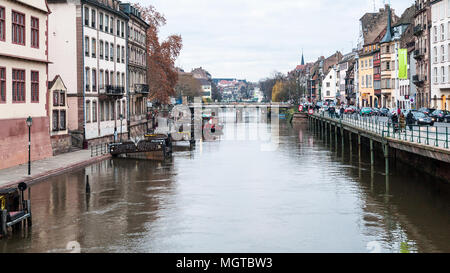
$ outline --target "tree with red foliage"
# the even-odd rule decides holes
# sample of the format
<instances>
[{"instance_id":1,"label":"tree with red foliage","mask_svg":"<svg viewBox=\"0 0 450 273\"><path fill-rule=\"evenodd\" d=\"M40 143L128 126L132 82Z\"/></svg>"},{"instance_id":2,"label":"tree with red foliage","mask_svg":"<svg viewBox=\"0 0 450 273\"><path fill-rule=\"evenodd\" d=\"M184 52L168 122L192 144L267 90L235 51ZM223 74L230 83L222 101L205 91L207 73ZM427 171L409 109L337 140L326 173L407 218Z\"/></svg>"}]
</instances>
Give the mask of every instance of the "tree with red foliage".
<instances>
[{"instance_id":1,"label":"tree with red foliage","mask_svg":"<svg viewBox=\"0 0 450 273\"><path fill-rule=\"evenodd\" d=\"M150 89L150 95L149 99L163 104L167 104L170 102L170 98L176 95L175 89L178 79L178 74L175 68L175 61L182 49L182 39L180 35L172 35L162 42L159 41L159 29L166 24L166 18L152 6L144 7L138 4L134 5L141 13L142 19L150 25L147 31L147 79Z\"/></svg>"}]
</instances>

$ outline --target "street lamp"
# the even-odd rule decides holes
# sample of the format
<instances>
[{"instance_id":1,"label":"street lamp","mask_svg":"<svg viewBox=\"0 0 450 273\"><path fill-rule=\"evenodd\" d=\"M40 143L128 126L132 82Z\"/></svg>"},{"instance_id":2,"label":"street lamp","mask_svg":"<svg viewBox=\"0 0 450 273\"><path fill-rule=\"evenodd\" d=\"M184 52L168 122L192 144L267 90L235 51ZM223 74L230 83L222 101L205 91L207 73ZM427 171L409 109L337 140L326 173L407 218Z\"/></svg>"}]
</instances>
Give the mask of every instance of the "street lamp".
<instances>
[{"instance_id":1,"label":"street lamp","mask_svg":"<svg viewBox=\"0 0 450 273\"><path fill-rule=\"evenodd\" d=\"M122 128L122 122L124 118L122 114L119 115L119 116L121 123L121 129L120 142L122 142L122 130L123 126Z\"/></svg>"},{"instance_id":2,"label":"street lamp","mask_svg":"<svg viewBox=\"0 0 450 273\"><path fill-rule=\"evenodd\" d=\"M29 131L29 135L28 150L28 175L31 175L31 132L32 120L31 116L27 118L26 123L28 127Z\"/></svg>"}]
</instances>

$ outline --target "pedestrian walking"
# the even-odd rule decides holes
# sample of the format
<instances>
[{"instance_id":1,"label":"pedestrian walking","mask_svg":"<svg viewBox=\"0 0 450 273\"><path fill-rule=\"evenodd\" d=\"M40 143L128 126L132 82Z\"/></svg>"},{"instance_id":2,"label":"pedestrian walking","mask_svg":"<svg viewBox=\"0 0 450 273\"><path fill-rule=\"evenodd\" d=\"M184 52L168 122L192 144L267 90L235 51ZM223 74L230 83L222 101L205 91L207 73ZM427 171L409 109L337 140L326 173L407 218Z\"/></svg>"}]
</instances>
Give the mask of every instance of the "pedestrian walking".
<instances>
[{"instance_id":1,"label":"pedestrian walking","mask_svg":"<svg viewBox=\"0 0 450 273\"><path fill-rule=\"evenodd\" d=\"M345 110L344 111L344 106L341 106L340 111L340 118L342 118L344 114Z\"/></svg>"},{"instance_id":2,"label":"pedestrian walking","mask_svg":"<svg viewBox=\"0 0 450 273\"><path fill-rule=\"evenodd\" d=\"M408 125L410 130L413 130L414 117L411 110L410 110L407 115L406 120L407 125Z\"/></svg>"},{"instance_id":3,"label":"pedestrian walking","mask_svg":"<svg viewBox=\"0 0 450 273\"><path fill-rule=\"evenodd\" d=\"M406 125L406 121L405 117L403 113L400 113L400 119L399 117L400 126L400 130L402 133L404 129L405 130Z\"/></svg>"}]
</instances>

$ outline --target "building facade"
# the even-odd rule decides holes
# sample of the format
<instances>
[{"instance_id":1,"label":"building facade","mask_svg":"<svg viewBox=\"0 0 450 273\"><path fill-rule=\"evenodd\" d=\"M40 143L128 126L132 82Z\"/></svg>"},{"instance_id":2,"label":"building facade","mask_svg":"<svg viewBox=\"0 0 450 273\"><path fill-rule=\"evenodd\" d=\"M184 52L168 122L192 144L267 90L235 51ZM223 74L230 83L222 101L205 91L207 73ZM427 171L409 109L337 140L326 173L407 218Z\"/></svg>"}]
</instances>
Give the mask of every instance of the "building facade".
<instances>
[{"instance_id":1,"label":"building facade","mask_svg":"<svg viewBox=\"0 0 450 273\"><path fill-rule=\"evenodd\" d=\"M431 15L430 0L416 0L415 4L416 10L414 18L414 24L415 46L414 57L416 61L416 74L412 76L413 83L417 87L416 102L416 108L429 107L431 95L431 82L430 47L430 43Z\"/></svg>"},{"instance_id":2,"label":"building facade","mask_svg":"<svg viewBox=\"0 0 450 273\"><path fill-rule=\"evenodd\" d=\"M374 78L373 80L374 73L374 69L373 65L374 61L374 52L377 48L377 44L373 45L365 45L362 51L359 55L359 82L358 80L359 85L358 89L360 94L359 97L359 102L358 102L361 107L373 107L374 103Z\"/></svg>"},{"instance_id":3,"label":"building facade","mask_svg":"<svg viewBox=\"0 0 450 273\"><path fill-rule=\"evenodd\" d=\"M148 127L147 120L147 100L149 93L149 86L147 80L147 34L148 24L143 20L139 11L129 3L124 4L120 4L121 9L129 18L127 29L128 75L128 80L127 90L129 106L127 124L128 122L129 137L143 136L147 131Z\"/></svg>"},{"instance_id":4,"label":"building facade","mask_svg":"<svg viewBox=\"0 0 450 273\"><path fill-rule=\"evenodd\" d=\"M323 90L321 100L324 101L329 101L336 102L337 96L339 92L339 85L337 67L334 67L329 70L328 74L324 77L322 85L323 85Z\"/></svg>"},{"instance_id":5,"label":"building facade","mask_svg":"<svg viewBox=\"0 0 450 273\"><path fill-rule=\"evenodd\" d=\"M431 41L431 103L430 107L445 110L449 110L450 94L450 33L449 35L450 27L450 10L449 12L450 5L449 0L444 0L440 1L435 1L431 3L431 12L432 16L431 33L432 36Z\"/></svg>"},{"instance_id":6,"label":"building facade","mask_svg":"<svg viewBox=\"0 0 450 273\"><path fill-rule=\"evenodd\" d=\"M48 75L47 70L49 61L48 50L48 31L47 27L49 10L45 0L20 0L15 1L0 1L0 8L0 128L0 140L0 169L28 162L28 142L29 132L26 122L27 117L32 117L31 136L31 160L37 160L52 156L49 131L48 85Z\"/></svg>"},{"instance_id":7,"label":"building facade","mask_svg":"<svg viewBox=\"0 0 450 273\"><path fill-rule=\"evenodd\" d=\"M118 139L118 134L127 134L127 99L125 95L126 78L127 70L126 30L128 18L119 8L119 1L115 0L47 0L52 12L49 18L49 38L50 58L53 62L49 67L49 73L51 77L59 75L63 78L67 88L67 102L69 107L68 128L72 135L85 147L91 144L102 143Z\"/></svg>"}]
</instances>

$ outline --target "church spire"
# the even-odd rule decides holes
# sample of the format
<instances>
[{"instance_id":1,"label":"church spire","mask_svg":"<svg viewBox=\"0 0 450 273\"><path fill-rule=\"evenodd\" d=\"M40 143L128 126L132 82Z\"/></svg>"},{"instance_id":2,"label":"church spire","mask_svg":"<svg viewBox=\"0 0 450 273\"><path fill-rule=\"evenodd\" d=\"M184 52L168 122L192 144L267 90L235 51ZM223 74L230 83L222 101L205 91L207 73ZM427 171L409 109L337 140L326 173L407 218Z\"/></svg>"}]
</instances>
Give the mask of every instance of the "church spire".
<instances>
[{"instance_id":1,"label":"church spire","mask_svg":"<svg viewBox=\"0 0 450 273\"><path fill-rule=\"evenodd\" d=\"M301 65L305 65L304 60L303 49L302 51L302 56Z\"/></svg>"}]
</instances>

